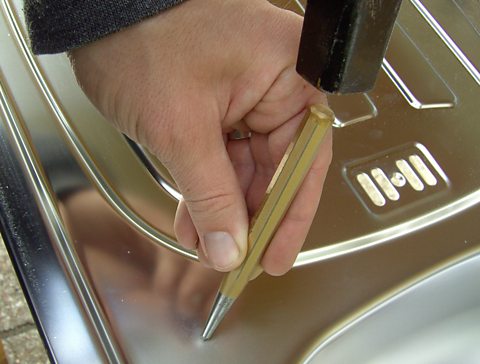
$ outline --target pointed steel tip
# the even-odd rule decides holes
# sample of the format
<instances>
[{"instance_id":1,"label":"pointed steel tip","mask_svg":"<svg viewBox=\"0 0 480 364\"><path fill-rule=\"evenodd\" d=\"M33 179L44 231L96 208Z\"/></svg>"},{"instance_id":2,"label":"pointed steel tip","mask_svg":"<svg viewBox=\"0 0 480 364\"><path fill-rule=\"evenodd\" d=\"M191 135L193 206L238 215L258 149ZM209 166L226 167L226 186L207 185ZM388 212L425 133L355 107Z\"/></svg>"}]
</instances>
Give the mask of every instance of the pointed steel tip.
<instances>
[{"instance_id":1,"label":"pointed steel tip","mask_svg":"<svg viewBox=\"0 0 480 364\"><path fill-rule=\"evenodd\" d=\"M203 341L209 340L229 310L235 300L234 299L224 295L219 292L216 297L201 337Z\"/></svg>"},{"instance_id":2,"label":"pointed steel tip","mask_svg":"<svg viewBox=\"0 0 480 364\"><path fill-rule=\"evenodd\" d=\"M214 332L214 330L208 330L209 324L207 323L202 333L201 338L204 341L208 341L212 336Z\"/></svg>"},{"instance_id":3,"label":"pointed steel tip","mask_svg":"<svg viewBox=\"0 0 480 364\"><path fill-rule=\"evenodd\" d=\"M208 341L212 336L216 328L214 327L213 326L213 321L215 318L211 313L207 320L206 324L202 333L201 338L204 341ZM212 307L212 311L213 313L213 309Z\"/></svg>"}]
</instances>

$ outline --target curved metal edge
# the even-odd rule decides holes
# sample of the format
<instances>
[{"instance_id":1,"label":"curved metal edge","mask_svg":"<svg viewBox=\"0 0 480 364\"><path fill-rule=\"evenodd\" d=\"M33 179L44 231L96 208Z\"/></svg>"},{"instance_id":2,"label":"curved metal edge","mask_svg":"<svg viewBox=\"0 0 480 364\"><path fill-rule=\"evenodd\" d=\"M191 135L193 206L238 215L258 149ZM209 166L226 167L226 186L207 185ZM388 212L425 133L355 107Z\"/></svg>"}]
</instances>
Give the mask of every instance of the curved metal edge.
<instances>
[{"instance_id":1,"label":"curved metal edge","mask_svg":"<svg viewBox=\"0 0 480 364\"><path fill-rule=\"evenodd\" d=\"M300 253L294 265L296 267L302 266L336 257L381 244L417 231L447 219L472 207L480 202L480 190L479 190L429 213L420 216L416 218L383 230L357 238L342 242L334 243L330 245Z\"/></svg>"},{"instance_id":2,"label":"curved metal edge","mask_svg":"<svg viewBox=\"0 0 480 364\"><path fill-rule=\"evenodd\" d=\"M38 272L33 276L32 270L38 271L35 263L30 260L31 256L25 253L26 247L35 245L40 248L48 245L49 237L43 226L35 224L39 220L36 205L32 203L33 199L22 187L26 184L20 171L15 170L15 164L8 152L8 147L4 141L2 121L0 119L0 152L2 156L0 160L0 232L11 260L23 292L45 347L50 360L54 363L55 359L45 327L40 316L40 305L36 298L34 284L32 277L36 278L42 272ZM41 259L53 266L51 262L53 252L49 253L42 249ZM77 327L78 333L86 330L82 327ZM14 228L19 221L21 229ZM67 282L60 282L65 286ZM15 185L15 190L11 187ZM65 302L67 306L69 302Z\"/></svg>"},{"instance_id":3,"label":"curved metal edge","mask_svg":"<svg viewBox=\"0 0 480 364\"><path fill-rule=\"evenodd\" d=\"M458 46L452 38L447 34L443 28L432 15L426 7L422 3L420 0L409 0L412 4L420 14L432 28L438 36L450 50L471 76L476 82L476 83L480 85L480 72L472 63L462 50Z\"/></svg>"},{"instance_id":4,"label":"curved metal edge","mask_svg":"<svg viewBox=\"0 0 480 364\"><path fill-rule=\"evenodd\" d=\"M35 200L37 205L33 209L40 217L37 224L44 220L43 226L35 226L45 232L42 239L53 240L62 259L62 263L55 259L56 255L52 244L45 242L41 248L50 250L52 255L48 257L54 265L65 268L70 279L92 327L87 331L94 330L105 357L109 363L123 363L124 359L120 350L118 349L110 329L105 323L107 322L98 302L81 268L81 263L74 250L57 206L52 196L51 188L39 163L35 152L28 143L30 137L23 122L15 114L2 83L0 81L0 108L5 118L6 126L6 133L11 141L13 152L17 155L23 170L23 178L28 180L24 181L35 199L29 201L28 206ZM56 336L50 337L45 331L45 326L41 325L48 346L51 350L55 347L52 341ZM20 260L32 259L31 255L38 255L37 251L29 253L24 251ZM18 230L22 230L18 226L19 221L8 221ZM35 300L31 291L27 290L31 301ZM35 240L30 244L37 250L37 244ZM32 238L36 236L37 232L31 231ZM49 354L55 358L55 349ZM18 195L23 196L26 191L20 191ZM47 270L51 267L45 267L45 262L40 262ZM67 318L56 318L61 321ZM15 206L20 210L23 206ZM63 293L58 296L65 298ZM39 285L34 281L29 283ZM9 227L4 227L7 232ZM26 214L33 214L33 211ZM27 201L22 199L22 203ZM37 321L41 321L40 316Z\"/></svg>"},{"instance_id":5,"label":"curved metal edge","mask_svg":"<svg viewBox=\"0 0 480 364\"><path fill-rule=\"evenodd\" d=\"M382 64L382 68L386 74L400 93L409 104L412 107L418 110L426 109L449 108L453 108L455 103L446 102L442 103L442 102L430 104L425 104L418 100L402 79L395 70L385 58Z\"/></svg>"},{"instance_id":6,"label":"curved metal edge","mask_svg":"<svg viewBox=\"0 0 480 364\"><path fill-rule=\"evenodd\" d=\"M476 247L451 259L446 262L440 263L431 268L426 271L419 274L376 298L360 308L355 312L336 324L325 332L322 336L309 345L305 353L297 362L299 364L308 364L322 349L341 336L348 330L377 312L394 301L414 290L427 280L434 278L455 268L459 265L480 257L480 249Z\"/></svg>"},{"instance_id":7,"label":"curved metal edge","mask_svg":"<svg viewBox=\"0 0 480 364\"><path fill-rule=\"evenodd\" d=\"M368 120L372 118L376 118L378 115L378 110L376 106L369 95L366 93L362 94L365 98L372 111L371 114L368 114L364 116L356 118L355 119L344 122L336 118L335 119L332 126L339 129L359 123Z\"/></svg>"},{"instance_id":8,"label":"curved metal edge","mask_svg":"<svg viewBox=\"0 0 480 364\"><path fill-rule=\"evenodd\" d=\"M75 134L47 84L28 46L7 0L1 0L8 11L9 20L20 48L41 90L57 118L67 140L70 145L75 156L86 167L86 171L102 195L115 210L141 233L158 244L172 251L190 259L198 261L198 257L194 251L187 250L151 226L138 216L113 190L98 170L81 141ZM379 231L353 239L341 242L335 242L326 246L302 252L298 256L293 266L294 268L336 257L380 244L423 228L443 220L468 208L480 202L480 189L442 208L390 228ZM167 190L168 194L174 197L179 195ZM161 186L169 185L166 181Z\"/></svg>"},{"instance_id":9,"label":"curved metal edge","mask_svg":"<svg viewBox=\"0 0 480 364\"><path fill-rule=\"evenodd\" d=\"M154 242L172 251L192 260L199 261L196 252L184 248L149 224L131 209L126 201L116 194L102 174L97 168L89 153L82 142L78 137L69 122L49 87L28 45L22 32L11 5L8 0L2 0L8 19L7 19L14 34L17 43L25 59L28 66L48 104L57 119L58 123L73 154L88 176L101 194L114 210L126 220L139 232Z\"/></svg>"}]
</instances>

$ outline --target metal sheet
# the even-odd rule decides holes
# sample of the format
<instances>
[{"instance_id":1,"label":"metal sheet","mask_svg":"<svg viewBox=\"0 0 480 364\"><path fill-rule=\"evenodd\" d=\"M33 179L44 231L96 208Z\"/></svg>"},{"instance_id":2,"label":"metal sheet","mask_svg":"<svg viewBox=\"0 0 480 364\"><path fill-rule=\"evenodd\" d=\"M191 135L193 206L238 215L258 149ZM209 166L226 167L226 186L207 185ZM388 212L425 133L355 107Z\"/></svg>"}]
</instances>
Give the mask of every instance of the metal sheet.
<instances>
[{"instance_id":1,"label":"metal sheet","mask_svg":"<svg viewBox=\"0 0 480 364\"><path fill-rule=\"evenodd\" d=\"M457 101L453 108L419 110L411 108L386 74L381 74L376 87L368 96L378 113L374 118L335 130L334 161L328 177L322 202L304 249L296 262L297 268L282 278L262 276L251 284L213 340L206 344L199 341L200 332L221 276L159 245L174 243L172 224L176 201L158 179L173 187L161 167L152 175L129 143L102 119L77 87L65 55L34 58L26 47L21 12L22 1L2 1L0 27L0 56L1 80L18 123L23 123L30 137L25 140L31 147L43 172L41 181L51 192L52 203L59 209L44 210L44 214L58 212L55 228L65 237L50 235L49 248L61 265L56 274L73 283L67 287L74 304L90 333L87 353L96 353L98 361L127 361L137 363L166 362L253 362L290 363L300 357L308 344L322 333L405 280L413 280L426 269L449 261L458 255L479 248L480 152L478 140L480 128L476 111L480 87L410 1L404 1L399 19L400 25L421 51L421 55L449 88ZM372 157L405 145L424 145L447 178L434 174L439 181L449 180L448 188L427 198L418 198L412 193L408 206L399 205L387 214L371 212L344 177L347 166L363 161L372 161L371 169L377 168ZM69 338L71 326L53 326L46 324L63 318L54 309L36 313L46 336ZM47 294L36 298L58 304L62 298ZM49 347L54 357L61 358L61 348ZM79 288L81 282L91 289L91 297ZM337 110L348 110L348 103L338 101ZM53 278L40 282L48 288L55 284ZM18 269L24 271L23 265L27 258L19 256ZM6 136L3 142L15 147L15 141ZM53 224L44 218L40 222L51 229ZM78 266L67 265L74 257L78 258ZM83 362L92 362L91 357L85 354ZM297 2L290 2L291 8L299 9ZM117 347L120 356L109 355ZM195 252L182 252L193 259ZM17 169L25 170L19 159Z\"/></svg>"},{"instance_id":2,"label":"metal sheet","mask_svg":"<svg viewBox=\"0 0 480 364\"><path fill-rule=\"evenodd\" d=\"M315 344L311 352L306 354L303 363L342 363L349 362L372 363L432 363L436 362L451 363L476 363L480 358L480 349L477 344L480 339L478 324L480 320L480 294L477 277L480 273L480 255L476 255L437 272L414 284L406 287L394 296L385 299L356 317L351 317L347 324ZM409 312L409 319L405 321L404 312Z\"/></svg>"}]
</instances>

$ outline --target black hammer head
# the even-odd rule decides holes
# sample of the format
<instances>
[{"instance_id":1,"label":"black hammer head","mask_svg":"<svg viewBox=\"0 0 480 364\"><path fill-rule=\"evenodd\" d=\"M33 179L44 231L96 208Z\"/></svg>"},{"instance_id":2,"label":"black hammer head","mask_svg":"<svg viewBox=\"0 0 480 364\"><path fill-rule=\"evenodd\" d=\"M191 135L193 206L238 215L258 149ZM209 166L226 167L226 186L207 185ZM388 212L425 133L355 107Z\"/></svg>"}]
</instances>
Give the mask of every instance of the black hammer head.
<instances>
[{"instance_id":1,"label":"black hammer head","mask_svg":"<svg viewBox=\"0 0 480 364\"><path fill-rule=\"evenodd\" d=\"M317 88L330 93L346 93L365 92L373 88L380 68L402 0L308 0L304 21L297 64L297 72Z\"/></svg>"}]
</instances>

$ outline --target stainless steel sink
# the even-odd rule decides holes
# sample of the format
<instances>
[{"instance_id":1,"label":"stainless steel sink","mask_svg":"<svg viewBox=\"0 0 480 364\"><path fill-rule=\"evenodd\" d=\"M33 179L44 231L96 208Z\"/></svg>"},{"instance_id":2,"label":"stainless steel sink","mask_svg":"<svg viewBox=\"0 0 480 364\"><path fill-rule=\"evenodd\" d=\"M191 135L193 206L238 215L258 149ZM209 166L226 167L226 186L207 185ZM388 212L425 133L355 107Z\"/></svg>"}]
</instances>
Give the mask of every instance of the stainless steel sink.
<instances>
[{"instance_id":1,"label":"stainless steel sink","mask_svg":"<svg viewBox=\"0 0 480 364\"><path fill-rule=\"evenodd\" d=\"M452 322L438 322L439 331L466 322L478 326L478 312L463 305L463 299L478 305L478 297L471 293L476 274L462 263L456 268L445 269L460 259L472 263L480 250L480 146L480 121L476 109L480 94L480 17L477 0L404 0L376 88L368 93L345 97L331 96L329 101L336 114L334 156L321 204L305 246L292 272L281 278L262 276L251 284L211 343L200 343L198 335L221 276L200 267L194 251L186 251L176 245L172 228L178 193L168 173L151 155L127 140L104 121L78 88L65 55L34 57L28 49L20 0L0 0L0 150L0 217L2 231L52 359L59 362L239 362L291 363L308 351L316 356L335 355L339 342L343 351L363 353L365 361L405 357L421 342L411 331L415 326L400 325L419 313L404 303L411 293L439 281L451 282L459 269L467 276L450 296ZM365 353L356 344L372 336L392 343L380 351ZM391 326L391 335L363 334L380 323ZM274 3L302 13L301 2L280 0ZM317 350L308 346L320 336L324 339ZM432 346L428 351L435 357L443 347ZM432 294L430 307L440 307ZM461 346L451 346L461 358ZM442 271L424 281L424 275ZM432 308L432 322L439 317ZM394 334L405 334L400 342ZM414 287L405 291L405 282ZM415 362L430 362L419 357Z\"/></svg>"},{"instance_id":2,"label":"stainless steel sink","mask_svg":"<svg viewBox=\"0 0 480 364\"><path fill-rule=\"evenodd\" d=\"M322 337L313 346L300 362L305 363L431 363L457 363L472 364L477 363L480 356L480 294L478 279L480 275L480 255L477 254L438 271L413 284L398 288L398 292L388 298L375 302L373 306L358 314L345 320L344 325L338 327L328 334L322 333Z\"/></svg>"}]
</instances>

